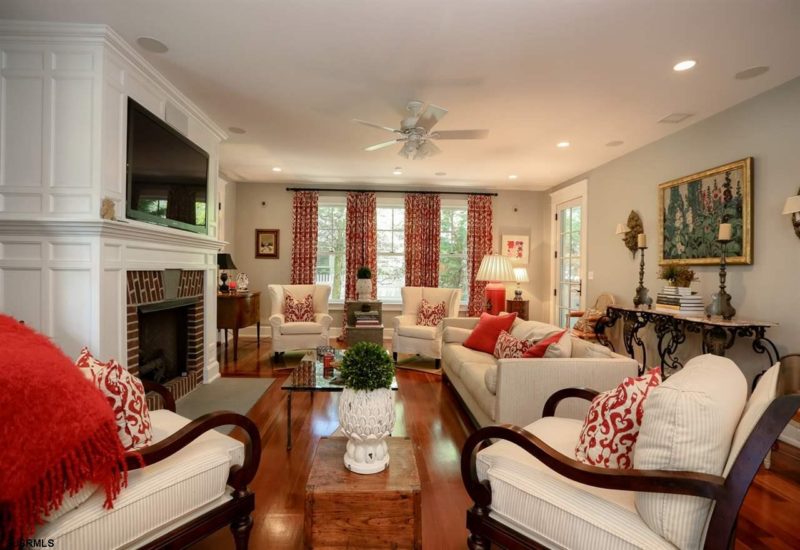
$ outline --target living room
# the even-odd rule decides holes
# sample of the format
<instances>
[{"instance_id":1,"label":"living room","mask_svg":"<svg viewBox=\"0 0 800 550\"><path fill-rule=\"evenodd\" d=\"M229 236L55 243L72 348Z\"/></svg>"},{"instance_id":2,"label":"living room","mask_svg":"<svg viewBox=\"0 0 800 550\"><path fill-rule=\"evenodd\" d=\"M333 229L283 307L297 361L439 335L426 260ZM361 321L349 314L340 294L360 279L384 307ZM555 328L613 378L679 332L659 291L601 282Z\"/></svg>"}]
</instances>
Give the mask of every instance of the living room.
<instances>
[{"instance_id":1,"label":"living room","mask_svg":"<svg viewBox=\"0 0 800 550\"><path fill-rule=\"evenodd\" d=\"M793 274L800 268L800 161L800 59L800 5L789 0L606 2L279 2L151 2L7 0L0 9L0 441L18 450L0 458L0 539L17 547L98 548L502 547L777 548L800 546L793 524L800 507L800 354ZM75 419L56 438L45 407L20 407L33 401L59 403L59 418Z\"/></svg>"}]
</instances>

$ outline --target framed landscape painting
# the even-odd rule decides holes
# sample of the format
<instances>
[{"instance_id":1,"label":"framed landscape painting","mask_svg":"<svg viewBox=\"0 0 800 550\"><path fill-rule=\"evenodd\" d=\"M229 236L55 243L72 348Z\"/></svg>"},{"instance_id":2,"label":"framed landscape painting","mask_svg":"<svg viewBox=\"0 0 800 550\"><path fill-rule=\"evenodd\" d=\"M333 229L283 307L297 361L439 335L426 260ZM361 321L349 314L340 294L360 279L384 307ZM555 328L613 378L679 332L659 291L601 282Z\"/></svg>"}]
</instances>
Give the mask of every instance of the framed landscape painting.
<instances>
[{"instance_id":1,"label":"framed landscape painting","mask_svg":"<svg viewBox=\"0 0 800 550\"><path fill-rule=\"evenodd\" d=\"M732 240L727 244L726 255L728 264L752 264L752 157L744 159L659 185L659 227L661 254L660 264L704 265L720 263L721 246L717 240L720 223L729 223L732 227Z\"/></svg>"},{"instance_id":2,"label":"framed landscape painting","mask_svg":"<svg viewBox=\"0 0 800 550\"><path fill-rule=\"evenodd\" d=\"M279 230L275 229L256 229L256 244L255 257L258 258L279 259Z\"/></svg>"},{"instance_id":3,"label":"framed landscape painting","mask_svg":"<svg viewBox=\"0 0 800 550\"><path fill-rule=\"evenodd\" d=\"M502 235L501 241L502 243L502 255L510 258L515 265L520 264L527 264L529 257L529 236L525 235Z\"/></svg>"}]
</instances>

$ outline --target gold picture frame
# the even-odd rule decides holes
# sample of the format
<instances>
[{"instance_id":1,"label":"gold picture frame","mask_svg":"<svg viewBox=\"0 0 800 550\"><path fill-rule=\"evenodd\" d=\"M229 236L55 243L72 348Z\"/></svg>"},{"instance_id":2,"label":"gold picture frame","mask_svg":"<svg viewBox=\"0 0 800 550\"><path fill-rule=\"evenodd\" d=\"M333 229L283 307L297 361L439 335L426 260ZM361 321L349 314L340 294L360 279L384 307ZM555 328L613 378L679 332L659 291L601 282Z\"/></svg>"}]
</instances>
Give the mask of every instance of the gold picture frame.
<instances>
[{"instance_id":1,"label":"gold picture frame","mask_svg":"<svg viewBox=\"0 0 800 550\"><path fill-rule=\"evenodd\" d=\"M753 263L752 181L753 157L743 159L660 184L658 192L660 265L714 265L720 262L721 246L717 241L719 223L731 223L734 237L727 245L726 254L727 264L749 265Z\"/></svg>"}]
</instances>

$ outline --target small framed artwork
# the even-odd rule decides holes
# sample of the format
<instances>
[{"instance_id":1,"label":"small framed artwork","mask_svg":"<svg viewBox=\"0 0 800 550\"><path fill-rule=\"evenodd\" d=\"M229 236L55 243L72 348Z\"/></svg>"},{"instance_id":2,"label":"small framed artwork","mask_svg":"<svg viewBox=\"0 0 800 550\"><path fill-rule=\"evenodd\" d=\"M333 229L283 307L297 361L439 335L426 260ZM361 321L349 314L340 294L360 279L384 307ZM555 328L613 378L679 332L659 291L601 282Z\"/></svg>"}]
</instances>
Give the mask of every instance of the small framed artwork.
<instances>
[{"instance_id":1,"label":"small framed artwork","mask_svg":"<svg viewBox=\"0 0 800 550\"><path fill-rule=\"evenodd\" d=\"M527 264L529 259L529 236L525 235L502 235L501 240L501 254L511 259L512 263L517 264Z\"/></svg>"},{"instance_id":2,"label":"small framed artwork","mask_svg":"<svg viewBox=\"0 0 800 550\"><path fill-rule=\"evenodd\" d=\"M717 240L720 223L731 223L732 237L725 247L728 264L752 264L753 253L752 224L752 156L744 159L684 177L659 185L659 232L661 253L660 264L699 265L719 264L722 247Z\"/></svg>"},{"instance_id":3,"label":"small framed artwork","mask_svg":"<svg viewBox=\"0 0 800 550\"><path fill-rule=\"evenodd\" d=\"M279 229L256 229L255 250L255 258L278 259L279 257Z\"/></svg>"}]
</instances>

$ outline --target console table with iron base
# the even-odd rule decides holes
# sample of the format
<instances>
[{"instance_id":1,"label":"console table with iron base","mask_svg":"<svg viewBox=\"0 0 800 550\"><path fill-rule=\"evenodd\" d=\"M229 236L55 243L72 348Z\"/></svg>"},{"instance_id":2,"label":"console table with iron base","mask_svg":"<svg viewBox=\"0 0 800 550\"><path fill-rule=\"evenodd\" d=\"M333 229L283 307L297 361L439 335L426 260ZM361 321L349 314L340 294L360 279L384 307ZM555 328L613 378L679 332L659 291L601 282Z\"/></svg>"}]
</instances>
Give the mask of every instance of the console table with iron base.
<instances>
[{"instance_id":1,"label":"console table with iron base","mask_svg":"<svg viewBox=\"0 0 800 550\"><path fill-rule=\"evenodd\" d=\"M622 320L623 335L622 340L625 348L630 357L634 358L634 352L638 348L642 357L640 374L647 369L647 354L644 342L638 332L649 324L653 325L657 340L657 349L665 377L669 375L668 371L682 368L683 364L676 355L679 346L686 341L688 333L700 334L703 352L721 356L734 345L737 338L753 338L752 348L757 353L767 355L770 366L778 360L779 354L775 344L766 337L766 331L777 323L735 319L725 320L720 317L706 317L687 315L666 310L637 308L630 306L609 305L605 316L598 321L596 330L600 342L611 347L604 329L614 327L618 321Z\"/></svg>"}]
</instances>

